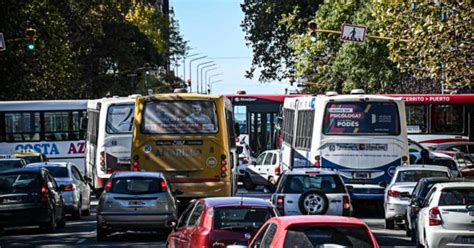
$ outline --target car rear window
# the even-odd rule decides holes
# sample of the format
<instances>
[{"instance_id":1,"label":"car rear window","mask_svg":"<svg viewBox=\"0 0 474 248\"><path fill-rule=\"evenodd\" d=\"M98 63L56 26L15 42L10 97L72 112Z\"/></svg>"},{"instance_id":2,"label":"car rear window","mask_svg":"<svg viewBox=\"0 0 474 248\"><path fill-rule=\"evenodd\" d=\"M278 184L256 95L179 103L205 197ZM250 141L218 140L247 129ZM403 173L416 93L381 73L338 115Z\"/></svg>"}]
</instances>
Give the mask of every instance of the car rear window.
<instances>
[{"instance_id":1,"label":"car rear window","mask_svg":"<svg viewBox=\"0 0 474 248\"><path fill-rule=\"evenodd\" d=\"M40 181L37 174L29 173L16 173L12 174L6 174L0 175L0 194L17 193L23 193L38 192L39 188Z\"/></svg>"},{"instance_id":2,"label":"car rear window","mask_svg":"<svg viewBox=\"0 0 474 248\"><path fill-rule=\"evenodd\" d=\"M396 182L418 182L421 178L432 177L444 177L448 178L448 176L447 172L441 171L420 170L416 171L417 170L408 170L406 171L400 171L397 176Z\"/></svg>"},{"instance_id":3,"label":"car rear window","mask_svg":"<svg viewBox=\"0 0 474 248\"><path fill-rule=\"evenodd\" d=\"M1 160L0 163L0 171L3 171L11 169L20 168L23 166L21 160Z\"/></svg>"},{"instance_id":4,"label":"car rear window","mask_svg":"<svg viewBox=\"0 0 474 248\"><path fill-rule=\"evenodd\" d=\"M324 225L326 226L296 227L290 226L286 235L284 245L285 248L296 247L346 247L369 248L374 247L367 229L364 227L336 226L332 226Z\"/></svg>"},{"instance_id":5,"label":"car rear window","mask_svg":"<svg viewBox=\"0 0 474 248\"><path fill-rule=\"evenodd\" d=\"M474 188L450 188L446 189L443 189L441 193L439 204L439 206L463 205L467 206L468 205L474 205Z\"/></svg>"},{"instance_id":6,"label":"car rear window","mask_svg":"<svg viewBox=\"0 0 474 248\"><path fill-rule=\"evenodd\" d=\"M119 178L114 178L112 182L112 187L110 192L122 194L150 194L162 192L163 190L161 186L161 179L156 178L136 177L121 177Z\"/></svg>"},{"instance_id":7,"label":"car rear window","mask_svg":"<svg viewBox=\"0 0 474 248\"><path fill-rule=\"evenodd\" d=\"M66 167L45 167L50 173L52 176L56 178L69 177L69 173Z\"/></svg>"},{"instance_id":8,"label":"car rear window","mask_svg":"<svg viewBox=\"0 0 474 248\"><path fill-rule=\"evenodd\" d=\"M345 188L338 175L327 175L309 174L306 175L287 175L283 184L282 193L302 193L310 189L317 189L322 191L326 193L345 193Z\"/></svg>"},{"instance_id":9,"label":"car rear window","mask_svg":"<svg viewBox=\"0 0 474 248\"><path fill-rule=\"evenodd\" d=\"M221 208L215 208L213 213L214 217L214 229L219 230L256 230L260 228L268 219L275 216L275 212L270 208L241 207L223 207Z\"/></svg>"}]
</instances>

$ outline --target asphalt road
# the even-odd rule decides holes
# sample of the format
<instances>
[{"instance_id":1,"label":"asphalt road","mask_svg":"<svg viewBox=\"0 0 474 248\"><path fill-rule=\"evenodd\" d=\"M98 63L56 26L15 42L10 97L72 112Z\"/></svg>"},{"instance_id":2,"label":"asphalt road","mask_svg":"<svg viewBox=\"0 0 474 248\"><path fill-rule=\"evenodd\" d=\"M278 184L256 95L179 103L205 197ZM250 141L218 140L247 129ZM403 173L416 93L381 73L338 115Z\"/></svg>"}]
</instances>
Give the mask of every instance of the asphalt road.
<instances>
[{"instance_id":1,"label":"asphalt road","mask_svg":"<svg viewBox=\"0 0 474 248\"><path fill-rule=\"evenodd\" d=\"M58 229L58 233L45 233L35 227L10 228L0 234L0 247L50 247L73 246L102 247L127 247L129 246L138 247L142 246L165 247L166 236L162 234L150 232L136 232L116 233L109 237L109 241L97 243L96 238L96 223L95 208L98 201L94 201L91 216L84 217L79 221L68 221L65 228ZM409 238L405 237L405 230L385 230L383 216L375 216L375 207L364 205L356 209L356 217L360 218L368 224L375 235L381 247L415 247L414 243L410 242ZM258 190L249 192L243 189L239 190L239 195L269 199L270 194L256 188Z\"/></svg>"}]
</instances>

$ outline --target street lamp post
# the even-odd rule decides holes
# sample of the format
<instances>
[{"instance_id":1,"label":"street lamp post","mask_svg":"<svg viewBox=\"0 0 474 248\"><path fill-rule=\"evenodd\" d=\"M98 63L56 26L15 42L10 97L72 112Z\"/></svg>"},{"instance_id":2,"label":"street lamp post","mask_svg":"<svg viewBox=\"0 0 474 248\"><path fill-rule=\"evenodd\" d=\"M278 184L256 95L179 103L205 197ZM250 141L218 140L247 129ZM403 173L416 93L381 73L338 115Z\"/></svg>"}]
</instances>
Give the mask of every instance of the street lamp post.
<instances>
[{"instance_id":1,"label":"street lamp post","mask_svg":"<svg viewBox=\"0 0 474 248\"><path fill-rule=\"evenodd\" d=\"M222 75L224 73L215 73L217 74L213 74L208 77L207 83L208 85L210 81L211 83L212 78L216 76Z\"/></svg>"},{"instance_id":2,"label":"street lamp post","mask_svg":"<svg viewBox=\"0 0 474 248\"><path fill-rule=\"evenodd\" d=\"M201 80L203 81L205 80L204 84L205 83L206 84L210 83L209 82L208 78L207 73L218 69L218 67L213 67L215 68L211 68L205 71L205 73L204 80Z\"/></svg>"},{"instance_id":3,"label":"street lamp post","mask_svg":"<svg viewBox=\"0 0 474 248\"><path fill-rule=\"evenodd\" d=\"M196 68L196 81L197 89L197 93L201 93L199 92L203 89L200 89L199 80L199 70L202 65L207 65L213 63L213 61L206 61L208 62L203 62L197 65Z\"/></svg>"},{"instance_id":4,"label":"street lamp post","mask_svg":"<svg viewBox=\"0 0 474 248\"><path fill-rule=\"evenodd\" d=\"M206 58L208 56L203 56L196 58L192 59L189 63L189 79L192 85L192 69L191 71L192 66L192 62L198 60ZM190 92L192 92L192 88L190 85Z\"/></svg>"},{"instance_id":5,"label":"street lamp post","mask_svg":"<svg viewBox=\"0 0 474 248\"><path fill-rule=\"evenodd\" d=\"M208 65L202 68L201 67L200 79L199 83L200 82L201 89L205 94L204 87L206 82L205 81L206 77L203 78L203 75L207 74L208 71L210 71L218 69L219 67L216 66L216 64L210 64L212 65ZM205 69L207 70L204 70Z\"/></svg>"},{"instance_id":6,"label":"street lamp post","mask_svg":"<svg viewBox=\"0 0 474 248\"><path fill-rule=\"evenodd\" d=\"M183 57L183 80L186 81L186 58L189 58L199 55L199 53L195 53L190 55L184 56Z\"/></svg>"},{"instance_id":7,"label":"street lamp post","mask_svg":"<svg viewBox=\"0 0 474 248\"><path fill-rule=\"evenodd\" d=\"M221 82L224 80L218 80L211 82L208 84L207 83L207 88L208 94L211 94L212 90L212 85L219 82Z\"/></svg>"}]
</instances>

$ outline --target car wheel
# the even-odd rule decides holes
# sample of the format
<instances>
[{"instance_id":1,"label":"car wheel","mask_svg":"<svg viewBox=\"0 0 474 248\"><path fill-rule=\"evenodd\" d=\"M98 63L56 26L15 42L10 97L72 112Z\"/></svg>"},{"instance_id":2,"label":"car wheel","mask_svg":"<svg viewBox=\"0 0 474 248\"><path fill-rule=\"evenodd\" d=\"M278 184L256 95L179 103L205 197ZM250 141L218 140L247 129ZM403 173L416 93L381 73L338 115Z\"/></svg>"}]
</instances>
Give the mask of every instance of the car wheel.
<instances>
[{"instance_id":1,"label":"car wheel","mask_svg":"<svg viewBox=\"0 0 474 248\"><path fill-rule=\"evenodd\" d=\"M50 221L43 226L43 229L48 232L56 232L57 228L57 224L56 219L54 212L54 209L52 209L51 212Z\"/></svg>"},{"instance_id":2,"label":"car wheel","mask_svg":"<svg viewBox=\"0 0 474 248\"><path fill-rule=\"evenodd\" d=\"M254 190L256 186L248 176L245 176L243 180L243 184L245 189L248 190Z\"/></svg>"},{"instance_id":3,"label":"car wheel","mask_svg":"<svg viewBox=\"0 0 474 248\"><path fill-rule=\"evenodd\" d=\"M76 220L80 220L82 216L82 211L81 209L82 203L80 200L78 204L77 210L73 211L72 216L73 219Z\"/></svg>"},{"instance_id":4,"label":"car wheel","mask_svg":"<svg viewBox=\"0 0 474 248\"><path fill-rule=\"evenodd\" d=\"M386 229L390 229L391 230L395 228L394 225L394 220L392 219L385 219L385 227Z\"/></svg>"},{"instance_id":5,"label":"car wheel","mask_svg":"<svg viewBox=\"0 0 474 248\"><path fill-rule=\"evenodd\" d=\"M109 230L108 232L107 228L102 227L98 225L97 226L97 231L96 235L97 233L96 239L97 237L97 241L106 241L107 239L107 235L109 234Z\"/></svg>"},{"instance_id":6,"label":"car wheel","mask_svg":"<svg viewBox=\"0 0 474 248\"><path fill-rule=\"evenodd\" d=\"M302 194L299 199L298 203L299 207L301 213L305 215L324 215L327 211L329 207L329 202L327 197L324 192L318 191L320 190L310 189Z\"/></svg>"}]
</instances>

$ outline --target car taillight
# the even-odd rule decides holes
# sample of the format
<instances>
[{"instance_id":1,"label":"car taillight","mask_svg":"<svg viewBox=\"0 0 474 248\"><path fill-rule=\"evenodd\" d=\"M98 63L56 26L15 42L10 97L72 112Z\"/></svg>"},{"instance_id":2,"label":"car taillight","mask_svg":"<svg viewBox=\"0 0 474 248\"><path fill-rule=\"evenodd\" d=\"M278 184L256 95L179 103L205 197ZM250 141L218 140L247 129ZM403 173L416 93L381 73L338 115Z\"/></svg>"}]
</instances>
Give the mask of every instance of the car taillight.
<instances>
[{"instance_id":1,"label":"car taillight","mask_svg":"<svg viewBox=\"0 0 474 248\"><path fill-rule=\"evenodd\" d=\"M165 180L161 180L161 188L164 193L165 190L166 192L168 187Z\"/></svg>"},{"instance_id":2,"label":"car taillight","mask_svg":"<svg viewBox=\"0 0 474 248\"><path fill-rule=\"evenodd\" d=\"M99 159L100 161L100 170L104 172L106 171L105 165L106 165L105 157L105 153L106 152L102 151L101 150Z\"/></svg>"},{"instance_id":3,"label":"car taillight","mask_svg":"<svg viewBox=\"0 0 474 248\"><path fill-rule=\"evenodd\" d=\"M221 168L221 177L226 177L227 175L226 170L227 172L227 165L226 156L227 155L223 154L222 153L220 162Z\"/></svg>"},{"instance_id":4,"label":"car taillight","mask_svg":"<svg viewBox=\"0 0 474 248\"><path fill-rule=\"evenodd\" d=\"M140 156L137 155L133 156L133 160L134 160L132 164L133 166L133 171L138 171L139 169L139 163L138 159L139 161L139 157Z\"/></svg>"},{"instance_id":5,"label":"car taillight","mask_svg":"<svg viewBox=\"0 0 474 248\"><path fill-rule=\"evenodd\" d=\"M281 174L281 167L280 166L276 166L274 172L275 175L278 176Z\"/></svg>"},{"instance_id":6,"label":"car taillight","mask_svg":"<svg viewBox=\"0 0 474 248\"><path fill-rule=\"evenodd\" d=\"M319 168L320 166L321 168L320 160L320 156L318 155L315 156L315 161L314 166Z\"/></svg>"},{"instance_id":7,"label":"car taillight","mask_svg":"<svg viewBox=\"0 0 474 248\"><path fill-rule=\"evenodd\" d=\"M441 218L440 212L438 208L439 207L434 207L429 210L429 225L432 226L442 225L443 223L442 219Z\"/></svg>"},{"instance_id":8,"label":"car taillight","mask_svg":"<svg viewBox=\"0 0 474 248\"><path fill-rule=\"evenodd\" d=\"M112 188L112 181L110 180L108 180L106 184L105 189L106 192L110 192Z\"/></svg>"},{"instance_id":9,"label":"car taillight","mask_svg":"<svg viewBox=\"0 0 474 248\"><path fill-rule=\"evenodd\" d=\"M43 203L48 204L49 202L49 198L47 189L45 185L42 185L41 190L41 195L40 202Z\"/></svg>"},{"instance_id":10,"label":"car taillight","mask_svg":"<svg viewBox=\"0 0 474 248\"><path fill-rule=\"evenodd\" d=\"M395 197L400 197L401 193L399 191L393 190L389 190L388 192L388 196Z\"/></svg>"},{"instance_id":11,"label":"car taillight","mask_svg":"<svg viewBox=\"0 0 474 248\"><path fill-rule=\"evenodd\" d=\"M280 214L284 214L284 196L280 196L282 195L278 196L277 195L276 207L280 213Z\"/></svg>"},{"instance_id":12,"label":"car taillight","mask_svg":"<svg viewBox=\"0 0 474 248\"><path fill-rule=\"evenodd\" d=\"M343 208L346 209L350 209L351 206L350 201L348 196L343 196Z\"/></svg>"},{"instance_id":13,"label":"car taillight","mask_svg":"<svg viewBox=\"0 0 474 248\"><path fill-rule=\"evenodd\" d=\"M68 184L70 185L65 185L64 188L63 192L64 191L72 191L76 188L74 184Z\"/></svg>"}]
</instances>

